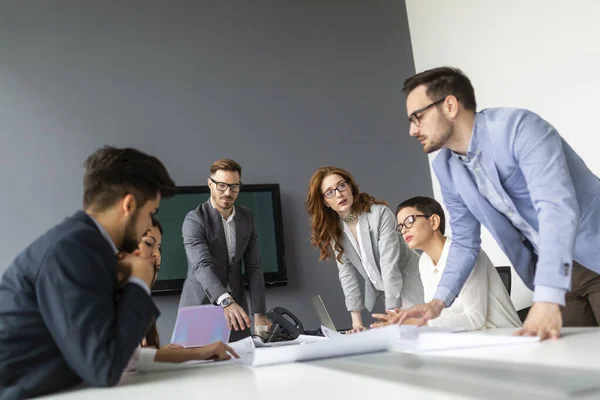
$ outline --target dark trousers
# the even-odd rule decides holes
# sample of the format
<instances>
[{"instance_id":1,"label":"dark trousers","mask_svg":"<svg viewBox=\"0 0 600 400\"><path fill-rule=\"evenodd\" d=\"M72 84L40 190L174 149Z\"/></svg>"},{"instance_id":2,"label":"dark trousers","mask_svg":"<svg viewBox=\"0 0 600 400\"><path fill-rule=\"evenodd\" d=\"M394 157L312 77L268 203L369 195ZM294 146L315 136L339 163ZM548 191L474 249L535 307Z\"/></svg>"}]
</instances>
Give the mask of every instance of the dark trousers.
<instances>
[{"instance_id":1,"label":"dark trousers","mask_svg":"<svg viewBox=\"0 0 600 400\"><path fill-rule=\"evenodd\" d=\"M574 261L572 272L572 282L571 291L566 294L566 304L562 311L563 326L568 327L578 327L593 326L595 327L600 325L600 274L590 270L578 263Z\"/></svg>"}]
</instances>

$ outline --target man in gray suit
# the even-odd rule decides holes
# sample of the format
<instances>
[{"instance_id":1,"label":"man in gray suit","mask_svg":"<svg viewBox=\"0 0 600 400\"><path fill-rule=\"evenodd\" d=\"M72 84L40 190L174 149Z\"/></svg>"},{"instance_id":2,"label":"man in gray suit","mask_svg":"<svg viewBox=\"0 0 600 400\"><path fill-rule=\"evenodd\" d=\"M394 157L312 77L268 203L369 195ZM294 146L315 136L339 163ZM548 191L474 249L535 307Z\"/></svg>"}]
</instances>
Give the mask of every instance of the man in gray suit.
<instances>
[{"instance_id":1,"label":"man in gray suit","mask_svg":"<svg viewBox=\"0 0 600 400\"><path fill-rule=\"evenodd\" d=\"M252 309L255 319L255 334L259 326L269 326L270 322L266 316L265 289L261 258L258 244L256 228L251 210L246 207L234 205L241 188L241 166L235 161L228 159L217 160L211 167L208 182L211 194L210 199L187 214L182 227L184 245L188 261L188 271L184 284L179 307L206 304L217 304L223 307L225 316L232 331L230 341L235 341L250 335L250 322L242 275L242 259L248 279Z\"/></svg>"}]
</instances>

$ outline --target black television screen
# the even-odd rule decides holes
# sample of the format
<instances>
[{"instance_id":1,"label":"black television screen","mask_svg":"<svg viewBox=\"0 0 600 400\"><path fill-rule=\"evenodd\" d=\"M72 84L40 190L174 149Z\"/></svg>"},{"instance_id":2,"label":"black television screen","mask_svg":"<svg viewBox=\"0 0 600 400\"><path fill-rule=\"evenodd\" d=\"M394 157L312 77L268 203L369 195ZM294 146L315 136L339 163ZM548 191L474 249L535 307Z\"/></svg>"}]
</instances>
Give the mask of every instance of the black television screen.
<instances>
[{"instance_id":1,"label":"black television screen","mask_svg":"<svg viewBox=\"0 0 600 400\"><path fill-rule=\"evenodd\" d=\"M164 294L181 292L188 268L182 236L182 226L184 219L188 212L193 210L210 198L210 192L208 186L177 187L177 193L173 198L161 200L159 212L156 216L163 228L161 268L157 280L152 289L153 294ZM278 184L267 184L263 185L244 185L237 198L236 205L247 206L252 210L258 234L258 242L261 254L265 282L266 286L282 286L287 284L287 276L284 261L284 251L280 195ZM243 279L247 282L245 274Z\"/></svg>"}]
</instances>

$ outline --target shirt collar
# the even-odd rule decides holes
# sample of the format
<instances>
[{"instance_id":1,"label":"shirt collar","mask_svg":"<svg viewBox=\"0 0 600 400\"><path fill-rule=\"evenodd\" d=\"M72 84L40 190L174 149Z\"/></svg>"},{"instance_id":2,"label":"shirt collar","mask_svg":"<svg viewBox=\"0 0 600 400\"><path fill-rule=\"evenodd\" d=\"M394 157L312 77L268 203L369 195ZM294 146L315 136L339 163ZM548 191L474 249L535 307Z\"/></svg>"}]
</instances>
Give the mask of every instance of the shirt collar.
<instances>
[{"instance_id":1,"label":"shirt collar","mask_svg":"<svg viewBox=\"0 0 600 400\"><path fill-rule=\"evenodd\" d=\"M110 245L113 250L114 253L117 254L120 252L105 228L93 217L88 214L88 215L96 225L102 235L105 239Z\"/></svg>"},{"instance_id":2,"label":"shirt collar","mask_svg":"<svg viewBox=\"0 0 600 400\"><path fill-rule=\"evenodd\" d=\"M231 222L235 216L236 214L236 209L234 204L233 209L233 210L230 216L226 220L219 212L219 214L224 221L227 222ZM214 203L212 197L210 199L210 203L213 208L214 209L218 211L216 208Z\"/></svg>"},{"instance_id":3,"label":"shirt collar","mask_svg":"<svg viewBox=\"0 0 600 400\"><path fill-rule=\"evenodd\" d=\"M458 159L464 162L467 162L474 158L480 154L478 133L479 129L478 129L480 124L478 122L481 117L479 113L476 113L475 116L473 128L471 137L467 151L466 155L464 156L454 152L452 152Z\"/></svg>"},{"instance_id":4,"label":"shirt collar","mask_svg":"<svg viewBox=\"0 0 600 400\"><path fill-rule=\"evenodd\" d=\"M431 270L432 274L434 272L444 273L443 272L445 268L449 251L451 240L449 237L446 237L446 240L441 254L437 264L434 265L433 261L430 256L429 258L432 269Z\"/></svg>"},{"instance_id":5,"label":"shirt collar","mask_svg":"<svg viewBox=\"0 0 600 400\"><path fill-rule=\"evenodd\" d=\"M441 256L440 257L436 266L435 267L442 272L445 268L448 256L450 246L451 242L451 238L447 237L446 236L446 241L445 241Z\"/></svg>"}]
</instances>

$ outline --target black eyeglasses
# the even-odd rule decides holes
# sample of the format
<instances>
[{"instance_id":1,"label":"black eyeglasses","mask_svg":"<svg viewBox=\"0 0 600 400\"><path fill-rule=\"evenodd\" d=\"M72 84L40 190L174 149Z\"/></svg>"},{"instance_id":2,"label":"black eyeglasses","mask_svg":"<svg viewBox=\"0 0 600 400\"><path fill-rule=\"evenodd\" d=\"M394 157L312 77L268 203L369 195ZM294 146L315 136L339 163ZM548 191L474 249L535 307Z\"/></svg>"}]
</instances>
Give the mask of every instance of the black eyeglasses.
<instances>
[{"instance_id":1,"label":"black eyeglasses","mask_svg":"<svg viewBox=\"0 0 600 400\"><path fill-rule=\"evenodd\" d=\"M396 227L396 232L400 235L402 235L402 232L404 228L411 228L414 224L415 223L417 218L420 217L428 218L432 216L430 215L409 215L404 219L403 223L399 223Z\"/></svg>"},{"instance_id":2,"label":"black eyeglasses","mask_svg":"<svg viewBox=\"0 0 600 400\"><path fill-rule=\"evenodd\" d=\"M343 192L347 190L348 186L349 186L347 182L344 181L340 182L336 188L328 190L322 194L326 198L331 198L335 196L336 191Z\"/></svg>"},{"instance_id":3,"label":"black eyeglasses","mask_svg":"<svg viewBox=\"0 0 600 400\"><path fill-rule=\"evenodd\" d=\"M222 182L218 182L213 179L214 178L209 178L216 186L217 190L224 192L230 187L231 191L235 193L240 192L242 184L242 182L241 182L234 184L230 184Z\"/></svg>"},{"instance_id":4,"label":"black eyeglasses","mask_svg":"<svg viewBox=\"0 0 600 400\"><path fill-rule=\"evenodd\" d=\"M413 123L415 126L419 127L421 122L421 116L417 115L423 113L427 110L436 105L444 101L446 99L444 98L443 98L415 111L409 115L408 119L409 123Z\"/></svg>"}]
</instances>

